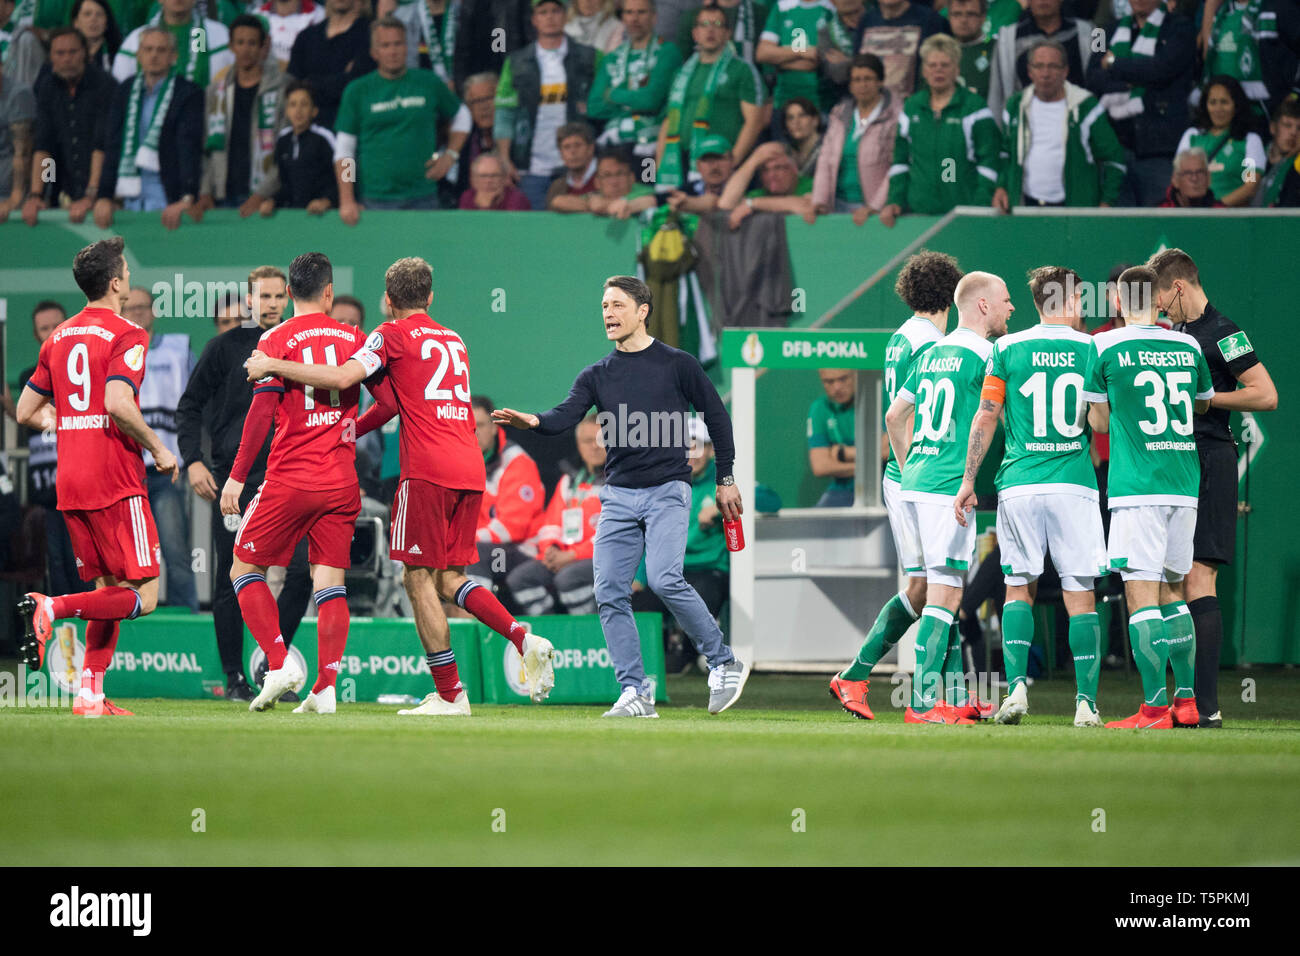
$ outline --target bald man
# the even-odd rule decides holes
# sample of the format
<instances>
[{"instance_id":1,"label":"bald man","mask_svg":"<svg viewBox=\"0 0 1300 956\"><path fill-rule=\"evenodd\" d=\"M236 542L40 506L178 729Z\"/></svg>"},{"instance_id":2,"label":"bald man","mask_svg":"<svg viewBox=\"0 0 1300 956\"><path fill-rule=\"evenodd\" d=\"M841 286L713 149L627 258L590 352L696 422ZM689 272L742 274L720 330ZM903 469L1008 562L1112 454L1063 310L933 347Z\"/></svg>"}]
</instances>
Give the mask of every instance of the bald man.
<instances>
[{"instance_id":1,"label":"bald man","mask_svg":"<svg viewBox=\"0 0 1300 956\"><path fill-rule=\"evenodd\" d=\"M885 416L891 447L902 469L901 492L903 519L915 540L920 542L927 583L927 599L917 635L917 657L911 704L904 715L907 723L974 723L967 714L973 709L983 718L992 714L993 706L967 698L959 638L951 627L960 605L965 577L974 553L975 523L958 524L953 506L964 476L972 473L965 442L980 403L980 392L993 348L991 340L1004 335L1013 308L1005 282L991 273L969 272L958 282L953 296L960 316L956 330L938 341L913 365Z\"/></svg>"}]
</instances>

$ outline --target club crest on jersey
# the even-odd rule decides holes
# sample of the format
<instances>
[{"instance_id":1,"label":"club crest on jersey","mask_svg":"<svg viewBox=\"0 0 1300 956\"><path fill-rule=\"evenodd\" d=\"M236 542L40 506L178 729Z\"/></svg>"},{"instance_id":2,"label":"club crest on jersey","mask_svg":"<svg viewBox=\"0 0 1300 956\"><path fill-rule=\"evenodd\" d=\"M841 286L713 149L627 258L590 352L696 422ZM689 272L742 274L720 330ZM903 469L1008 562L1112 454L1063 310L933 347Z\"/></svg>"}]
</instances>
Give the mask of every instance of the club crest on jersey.
<instances>
[{"instance_id":1,"label":"club crest on jersey","mask_svg":"<svg viewBox=\"0 0 1300 956\"><path fill-rule=\"evenodd\" d=\"M138 371L143 368L144 363L145 351L144 346L138 344L130 349L126 354L124 360L128 368L133 371Z\"/></svg>"}]
</instances>

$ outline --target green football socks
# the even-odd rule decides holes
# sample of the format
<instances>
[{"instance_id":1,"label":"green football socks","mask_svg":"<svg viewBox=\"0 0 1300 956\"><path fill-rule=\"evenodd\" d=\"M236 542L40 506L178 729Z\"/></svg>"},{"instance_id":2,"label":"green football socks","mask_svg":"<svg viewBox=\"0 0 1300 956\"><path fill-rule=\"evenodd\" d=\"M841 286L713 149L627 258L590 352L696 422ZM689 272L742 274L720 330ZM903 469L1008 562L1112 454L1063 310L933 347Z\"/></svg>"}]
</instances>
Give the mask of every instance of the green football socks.
<instances>
[{"instance_id":1,"label":"green football socks","mask_svg":"<svg viewBox=\"0 0 1300 956\"><path fill-rule=\"evenodd\" d=\"M1144 703L1150 707L1167 707L1166 670L1168 657L1163 616L1159 606L1149 606L1132 612L1129 621L1130 642L1143 687Z\"/></svg>"},{"instance_id":2,"label":"green football socks","mask_svg":"<svg viewBox=\"0 0 1300 956\"><path fill-rule=\"evenodd\" d=\"M1161 606L1160 610L1163 616L1169 661L1173 669L1175 689L1174 696L1184 698L1194 697L1195 635L1193 619L1186 604L1180 600Z\"/></svg>"},{"instance_id":3,"label":"green football socks","mask_svg":"<svg viewBox=\"0 0 1300 956\"><path fill-rule=\"evenodd\" d=\"M868 679L873 668L889 649L893 647L917 618L917 614L911 607L903 593L899 593L886 603L879 613L853 663L841 672L841 678L850 681L859 681Z\"/></svg>"},{"instance_id":4,"label":"green football socks","mask_svg":"<svg viewBox=\"0 0 1300 956\"><path fill-rule=\"evenodd\" d=\"M941 697L943 663L948 650L950 632L953 622L953 613L940 606L927 605L922 614L916 640L916 669L913 677L912 700L913 709L919 713L931 710Z\"/></svg>"},{"instance_id":5,"label":"green football socks","mask_svg":"<svg viewBox=\"0 0 1300 956\"><path fill-rule=\"evenodd\" d=\"M1017 684L1026 681L1028 654L1033 641L1035 627L1032 606L1023 600L1008 601L1004 606L1002 617L1002 643L1003 657L1009 690L1013 690Z\"/></svg>"},{"instance_id":6,"label":"green football socks","mask_svg":"<svg viewBox=\"0 0 1300 956\"><path fill-rule=\"evenodd\" d=\"M1070 617L1068 635L1069 644L1074 662L1076 678L1076 702L1087 700L1095 706L1099 680L1100 660L1100 626L1098 613L1092 612Z\"/></svg>"}]
</instances>

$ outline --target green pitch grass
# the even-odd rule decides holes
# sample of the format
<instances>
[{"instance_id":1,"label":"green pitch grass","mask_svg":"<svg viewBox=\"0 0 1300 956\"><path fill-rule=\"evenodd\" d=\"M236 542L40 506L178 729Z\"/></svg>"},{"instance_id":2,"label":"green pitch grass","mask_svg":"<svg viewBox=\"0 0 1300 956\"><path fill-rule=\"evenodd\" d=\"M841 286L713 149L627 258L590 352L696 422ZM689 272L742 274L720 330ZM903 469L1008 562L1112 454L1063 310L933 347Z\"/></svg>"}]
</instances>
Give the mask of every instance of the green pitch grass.
<instances>
[{"instance_id":1,"label":"green pitch grass","mask_svg":"<svg viewBox=\"0 0 1300 956\"><path fill-rule=\"evenodd\" d=\"M1130 865L1295 864L1300 856L1300 679L1294 671L1256 673L1255 703L1237 702L1239 675L1223 675L1229 730L1148 732L1073 729L1072 684L1039 681L1031 691L1032 714L1021 727L910 727L889 704L889 681L876 681L874 723L854 720L830 701L822 678L759 676L751 680L741 704L717 718L706 715L703 677L670 679L671 704L657 721L602 721L598 707L477 707L470 719L398 718L391 707L351 704L331 718L294 716L286 706L261 716L226 702L119 701L140 715L134 719L77 720L58 710L13 708L0 711L0 864L421 864L571 864ZM1103 674L1102 717L1127 716L1140 699L1136 678Z\"/></svg>"}]
</instances>

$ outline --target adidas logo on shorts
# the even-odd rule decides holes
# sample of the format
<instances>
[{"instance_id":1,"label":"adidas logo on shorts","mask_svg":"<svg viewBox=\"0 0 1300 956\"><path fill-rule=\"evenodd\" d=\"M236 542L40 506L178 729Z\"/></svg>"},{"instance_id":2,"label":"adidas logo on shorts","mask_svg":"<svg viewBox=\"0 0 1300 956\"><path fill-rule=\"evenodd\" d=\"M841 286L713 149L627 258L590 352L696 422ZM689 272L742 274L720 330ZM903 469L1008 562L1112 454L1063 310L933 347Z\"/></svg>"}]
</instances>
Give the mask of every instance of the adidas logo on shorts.
<instances>
[{"instance_id":1,"label":"adidas logo on shorts","mask_svg":"<svg viewBox=\"0 0 1300 956\"><path fill-rule=\"evenodd\" d=\"M421 550L418 545L413 545L409 548L408 553L414 555L418 555L423 554Z\"/></svg>"}]
</instances>

